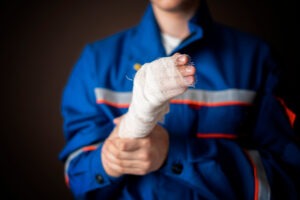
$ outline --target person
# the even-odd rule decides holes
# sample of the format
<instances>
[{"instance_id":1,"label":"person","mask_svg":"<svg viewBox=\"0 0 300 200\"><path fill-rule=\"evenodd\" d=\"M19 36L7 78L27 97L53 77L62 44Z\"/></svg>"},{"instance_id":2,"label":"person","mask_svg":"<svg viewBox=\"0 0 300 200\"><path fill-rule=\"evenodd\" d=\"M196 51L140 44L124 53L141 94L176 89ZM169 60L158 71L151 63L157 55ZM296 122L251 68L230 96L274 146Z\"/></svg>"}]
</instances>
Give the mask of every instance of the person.
<instances>
[{"instance_id":1,"label":"person","mask_svg":"<svg viewBox=\"0 0 300 200\"><path fill-rule=\"evenodd\" d=\"M300 199L299 192L296 186L299 182L300 156L298 137L292 126L297 115L284 103L284 99L277 95L277 86L280 82L279 76L280 68L268 43L257 37L214 21L211 16L205 0L151 0L140 23L133 27L86 45L72 72L64 89L61 105L66 143L58 157L65 165L65 176L67 184L76 199L207 199L244 199Z\"/></svg>"}]
</instances>

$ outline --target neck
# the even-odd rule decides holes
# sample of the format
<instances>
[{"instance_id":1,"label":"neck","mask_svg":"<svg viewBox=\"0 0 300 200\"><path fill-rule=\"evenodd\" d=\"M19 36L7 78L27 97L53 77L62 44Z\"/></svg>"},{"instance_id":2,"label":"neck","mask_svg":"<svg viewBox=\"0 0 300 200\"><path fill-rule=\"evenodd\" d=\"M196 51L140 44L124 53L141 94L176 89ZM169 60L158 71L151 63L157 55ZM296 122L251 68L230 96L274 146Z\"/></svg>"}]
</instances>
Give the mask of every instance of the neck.
<instances>
[{"instance_id":1,"label":"neck","mask_svg":"<svg viewBox=\"0 0 300 200\"><path fill-rule=\"evenodd\" d=\"M153 10L157 21L162 33L164 33L177 38L182 39L186 38L190 33L188 25L188 21L191 19L199 5L198 1L190 1L192 2L181 9L173 10L165 10L153 5Z\"/></svg>"}]
</instances>

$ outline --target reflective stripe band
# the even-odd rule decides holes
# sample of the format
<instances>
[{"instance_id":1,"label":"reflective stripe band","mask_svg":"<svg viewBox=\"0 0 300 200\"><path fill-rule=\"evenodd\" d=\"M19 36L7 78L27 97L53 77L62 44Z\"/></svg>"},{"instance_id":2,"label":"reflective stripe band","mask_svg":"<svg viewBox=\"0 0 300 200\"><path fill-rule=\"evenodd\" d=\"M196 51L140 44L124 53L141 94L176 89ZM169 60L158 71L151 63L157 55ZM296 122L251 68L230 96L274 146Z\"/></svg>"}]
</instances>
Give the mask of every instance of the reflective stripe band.
<instances>
[{"instance_id":1,"label":"reflective stripe band","mask_svg":"<svg viewBox=\"0 0 300 200\"><path fill-rule=\"evenodd\" d=\"M293 128L295 123L296 117L297 117L295 112L294 112L290 109L282 98L277 97L278 100L284 108L287 115L289 119L291 125Z\"/></svg>"},{"instance_id":2,"label":"reflective stripe band","mask_svg":"<svg viewBox=\"0 0 300 200\"><path fill-rule=\"evenodd\" d=\"M128 108L131 101L132 96L132 92L116 92L111 90L100 88L96 88L95 91L96 98L96 102L99 104L106 104L115 107L122 108Z\"/></svg>"},{"instance_id":3,"label":"reflective stripe band","mask_svg":"<svg viewBox=\"0 0 300 200\"><path fill-rule=\"evenodd\" d=\"M255 97L256 93L250 90L232 89L228 89L226 90L217 91L195 90L187 90L184 94L177 97L171 100L171 103L176 104L184 104L206 106L215 106L238 105L250 105L253 101ZM115 107L122 108L126 108L129 106L132 96L132 92L118 92L106 89L100 88L95 89L96 100L98 104L106 104Z\"/></svg>"},{"instance_id":4,"label":"reflective stripe band","mask_svg":"<svg viewBox=\"0 0 300 200\"><path fill-rule=\"evenodd\" d=\"M262 163L261 158L258 151L256 150L248 150L246 151L249 156L251 163L253 166L255 182L254 196L254 200L269 200L271 195L271 190L269 185L264 167Z\"/></svg>"},{"instance_id":5,"label":"reflective stripe band","mask_svg":"<svg viewBox=\"0 0 300 200\"><path fill-rule=\"evenodd\" d=\"M96 150L100 143L96 143L98 144L86 146L79 149L70 154L67 159L65 163L64 171L65 175L65 180L67 185L69 185L69 182L68 171L70 163L73 159L79 155L84 152Z\"/></svg>"},{"instance_id":6,"label":"reflective stripe band","mask_svg":"<svg viewBox=\"0 0 300 200\"><path fill-rule=\"evenodd\" d=\"M217 91L195 90L189 90L184 93L184 94L177 97L170 102L174 103L191 104L193 105L214 106L237 105L250 104L253 102L256 93L253 91L248 90L232 89L226 89L228 90Z\"/></svg>"},{"instance_id":7,"label":"reflective stripe band","mask_svg":"<svg viewBox=\"0 0 300 200\"><path fill-rule=\"evenodd\" d=\"M208 139L236 139L237 137L238 136L234 134L220 133L197 133L196 136L197 138Z\"/></svg>"}]
</instances>

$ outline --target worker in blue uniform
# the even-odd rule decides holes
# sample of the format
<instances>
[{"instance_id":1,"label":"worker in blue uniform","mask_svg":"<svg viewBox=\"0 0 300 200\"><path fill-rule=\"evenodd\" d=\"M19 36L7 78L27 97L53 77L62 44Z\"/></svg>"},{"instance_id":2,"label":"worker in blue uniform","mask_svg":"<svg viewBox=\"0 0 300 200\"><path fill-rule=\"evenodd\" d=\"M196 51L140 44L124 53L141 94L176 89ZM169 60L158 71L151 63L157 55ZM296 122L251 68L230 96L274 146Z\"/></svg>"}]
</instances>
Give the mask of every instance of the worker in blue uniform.
<instances>
[{"instance_id":1,"label":"worker in blue uniform","mask_svg":"<svg viewBox=\"0 0 300 200\"><path fill-rule=\"evenodd\" d=\"M151 0L140 23L136 26L86 45L71 73L63 93L62 106L66 144L58 157L65 165L65 176L67 184L76 199L132 199L136 200L173 199L245 200L252 199L299 199L299 188L295 187L299 183L300 151L293 125L296 115L275 92L278 82L279 67L267 43L261 39L216 22L211 17L205 0ZM163 120L156 125L148 136L141 138L120 138L116 133L123 115L127 112L131 102L133 82L136 73L145 64L160 58L174 55L178 52L188 56L194 67L194 85L185 92L171 100L169 112L165 115Z\"/></svg>"}]
</instances>

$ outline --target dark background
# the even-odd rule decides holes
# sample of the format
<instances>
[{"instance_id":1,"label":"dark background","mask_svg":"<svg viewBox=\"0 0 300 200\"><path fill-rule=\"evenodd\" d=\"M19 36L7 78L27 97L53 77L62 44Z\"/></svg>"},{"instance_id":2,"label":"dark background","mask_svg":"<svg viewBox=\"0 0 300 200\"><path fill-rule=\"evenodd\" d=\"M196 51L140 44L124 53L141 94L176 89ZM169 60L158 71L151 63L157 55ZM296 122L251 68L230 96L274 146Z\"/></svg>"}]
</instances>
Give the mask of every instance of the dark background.
<instances>
[{"instance_id":1,"label":"dark background","mask_svg":"<svg viewBox=\"0 0 300 200\"><path fill-rule=\"evenodd\" d=\"M58 159L58 155L65 143L62 130L62 119L60 113L60 103L62 90L70 72L82 49L85 44L105 37L115 32L134 25L139 22L148 1L144 0L88 0L32 1L0 0L0 40L1 92L1 114L0 161L1 199L72 199L71 194L64 183L63 170L63 165ZM299 25L296 0L287 0L283 1L275 0L207 0L214 19L244 31L250 32L261 37L270 43L278 53L286 65L284 69L285 85L288 103L293 108L299 111L299 99L297 86L299 77L296 71L299 66L299 42L297 29Z\"/></svg>"}]
</instances>

